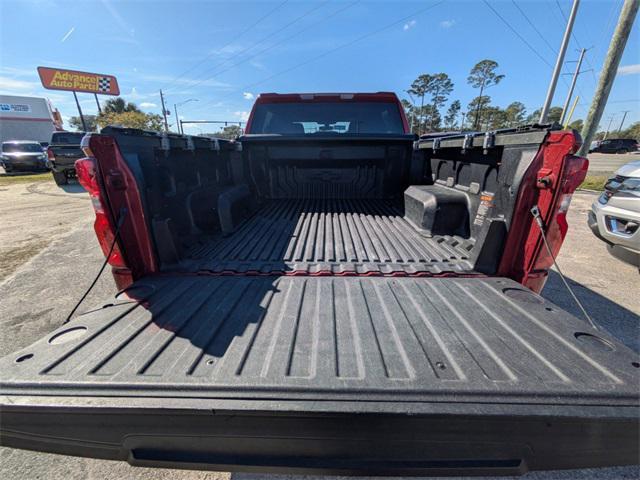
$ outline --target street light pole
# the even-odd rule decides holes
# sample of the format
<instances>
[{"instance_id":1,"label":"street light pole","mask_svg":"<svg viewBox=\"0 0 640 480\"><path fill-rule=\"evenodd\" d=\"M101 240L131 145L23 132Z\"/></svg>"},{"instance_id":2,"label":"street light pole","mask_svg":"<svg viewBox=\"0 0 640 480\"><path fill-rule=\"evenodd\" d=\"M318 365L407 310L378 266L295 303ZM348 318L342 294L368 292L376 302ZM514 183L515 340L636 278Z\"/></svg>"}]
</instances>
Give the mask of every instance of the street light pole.
<instances>
[{"instance_id":1,"label":"street light pole","mask_svg":"<svg viewBox=\"0 0 640 480\"><path fill-rule=\"evenodd\" d=\"M549 85L545 101L540 114L539 123L542 124L546 123L548 114L554 95L558 79L562 68L567 47L570 39L573 26L577 12L580 0L574 0L561 45L553 72L551 81Z\"/></svg>"},{"instance_id":2,"label":"street light pole","mask_svg":"<svg viewBox=\"0 0 640 480\"><path fill-rule=\"evenodd\" d=\"M177 104L174 104L174 110L176 118L176 123L178 130L179 134L184 134L184 130L183 128L182 121L179 120L177 106L181 106L192 101L198 101L198 99L192 98L187 100L186 100Z\"/></svg>"}]
</instances>

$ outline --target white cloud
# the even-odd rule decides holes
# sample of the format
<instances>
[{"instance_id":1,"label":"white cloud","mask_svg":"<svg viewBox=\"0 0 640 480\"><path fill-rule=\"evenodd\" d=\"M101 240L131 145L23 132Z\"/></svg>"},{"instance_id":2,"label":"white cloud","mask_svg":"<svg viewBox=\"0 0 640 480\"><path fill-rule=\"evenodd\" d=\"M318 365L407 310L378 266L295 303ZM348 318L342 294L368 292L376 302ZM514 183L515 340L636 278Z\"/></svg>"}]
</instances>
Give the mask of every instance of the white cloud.
<instances>
[{"instance_id":1,"label":"white cloud","mask_svg":"<svg viewBox=\"0 0 640 480\"><path fill-rule=\"evenodd\" d=\"M455 25L456 21L452 19L450 20L445 20L440 22L440 27L443 28L447 29L452 27Z\"/></svg>"},{"instance_id":2,"label":"white cloud","mask_svg":"<svg viewBox=\"0 0 640 480\"><path fill-rule=\"evenodd\" d=\"M254 94L250 92L243 92L243 98L247 100L251 100L254 99Z\"/></svg>"},{"instance_id":3,"label":"white cloud","mask_svg":"<svg viewBox=\"0 0 640 480\"><path fill-rule=\"evenodd\" d=\"M30 91L41 86L36 82L25 81L3 76L0 76L0 90L5 91L12 91L17 90L23 92L26 90Z\"/></svg>"},{"instance_id":4,"label":"white cloud","mask_svg":"<svg viewBox=\"0 0 640 480\"><path fill-rule=\"evenodd\" d=\"M406 31L414 27L417 23L417 21L415 20L411 20L403 25L403 30Z\"/></svg>"},{"instance_id":5,"label":"white cloud","mask_svg":"<svg viewBox=\"0 0 640 480\"><path fill-rule=\"evenodd\" d=\"M247 111L235 111L237 112L233 112L233 115L239 118L240 121L247 121L249 116L249 112Z\"/></svg>"},{"instance_id":6,"label":"white cloud","mask_svg":"<svg viewBox=\"0 0 640 480\"><path fill-rule=\"evenodd\" d=\"M64 43L71 35L74 31L75 30L75 26L74 26L62 37L61 42L62 43Z\"/></svg>"},{"instance_id":7,"label":"white cloud","mask_svg":"<svg viewBox=\"0 0 640 480\"><path fill-rule=\"evenodd\" d=\"M159 74L148 74L145 73L141 74L137 74L135 78L144 81L164 84L169 83L190 88L193 87L210 87L224 89L232 87L233 85L213 79L208 79L202 80L195 78L189 78L185 77L181 78L174 78L176 76ZM168 89L173 95L178 93L174 90L175 86Z\"/></svg>"},{"instance_id":8,"label":"white cloud","mask_svg":"<svg viewBox=\"0 0 640 480\"><path fill-rule=\"evenodd\" d=\"M640 74L640 64L633 64L631 65L627 65L619 67L617 73L621 75L627 75Z\"/></svg>"},{"instance_id":9,"label":"white cloud","mask_svg":"<svg viewBox=\"0 0 640 480\"><path fill-rule=\"evenodd\" d=\"M158 106L154 103L150 102L143 102L138 105L142 108L154 108Z\"/></svg>"}]
</instances>

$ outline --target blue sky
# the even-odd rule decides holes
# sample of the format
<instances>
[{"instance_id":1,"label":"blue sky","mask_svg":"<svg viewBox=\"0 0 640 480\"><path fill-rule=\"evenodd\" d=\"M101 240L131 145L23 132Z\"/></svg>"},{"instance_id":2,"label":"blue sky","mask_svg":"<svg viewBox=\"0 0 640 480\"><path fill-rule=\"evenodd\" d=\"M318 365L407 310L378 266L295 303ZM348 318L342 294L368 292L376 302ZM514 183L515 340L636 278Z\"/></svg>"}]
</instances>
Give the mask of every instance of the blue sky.
<instances>
[{"instance_id":1,"label":"blue sky","mask_svg":"<svg viewBox=\"0 0 640 480\"><path fill-rule=\"evenodd\" d=\"M252 98L260 92L396 91L400 96L418 74L447 72L456 85L450 100L460 99L464 107L477 92L465 83L469 71L476 62L485 58L497 60L506 79L488 91L495 105L504 106L513 101L522 101L531 112L542 104L565 24L560 8L568 15L571 0L518 1L519 10L511 0L490 1L491 6L524 38L524 42L482 1L430 0L413 2L356 0L228 2L206 1L30 1L0 1L0 93L47 96L66 118L77 114L71 93L42 89L35 68L40 65L112 74L118 78L122 96L150 112L160 113L158 89L164 88L169 106L195 98L180 108L180 115L188 119L243 120L252 106ZM579 47L590 47L583 69L594 69L579 76L577 93L582 96L574 117L584 119L623 0L582 0L566 60L577 60ZM623 110L630 110L625 124L640 120L640 30L636 21L601 123L605 128L613 114L613 127L620 123ZM553 104L562 106L570 77L566 74L559 84ZM92 94L79 94L85 114L97 112ZM190 133L213 130L209 127L192 127ZM564 72L572 72L575 64L567 62ZM535 30L522 13L536 26Z\"/></svg>"}]
</instances>

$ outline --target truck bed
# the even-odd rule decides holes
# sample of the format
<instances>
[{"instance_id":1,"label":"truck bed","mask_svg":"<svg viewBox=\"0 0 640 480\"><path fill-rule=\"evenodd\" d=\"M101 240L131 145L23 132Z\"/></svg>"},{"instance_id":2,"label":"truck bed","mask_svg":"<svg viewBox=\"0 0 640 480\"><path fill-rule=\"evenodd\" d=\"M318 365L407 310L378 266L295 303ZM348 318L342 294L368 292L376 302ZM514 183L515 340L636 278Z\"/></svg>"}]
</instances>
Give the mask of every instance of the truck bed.
<instances>
[{"instance_id":1,"label":"truck bed","mask_svg":"<svg viewBox=\"0 0 640 480\"><path fill-rule=\"evenodd\" d=\"M190 270L244 272L251 271L276 274L284 272L307 273L327 272L336 273L423 273L437 274L445 272L465 273L473 269L468 255L474 241L455 236L423 236L403 218L403 207L401 202L377 199L285 199L268 201L231 236L218 236L201 241L187 256Z\"/></svg>"},{"instance_id":2,"label":"truck bed","mask_svg":"<svg viewBox=\"0 0 640 480\"><path fill-rule=\"evenodd\" d=\"M3 445L69 454L128 460L131 464L199 468L218 468L357 473L521 473L529 469L614 465L637 462L640 365L636 354L604 333L595 330L509 279L498 278L438 278L246 276L160 276L139 281L125 294L63 326L39 342L0 361L1 432Z\"/></svg>"}]
</instances>

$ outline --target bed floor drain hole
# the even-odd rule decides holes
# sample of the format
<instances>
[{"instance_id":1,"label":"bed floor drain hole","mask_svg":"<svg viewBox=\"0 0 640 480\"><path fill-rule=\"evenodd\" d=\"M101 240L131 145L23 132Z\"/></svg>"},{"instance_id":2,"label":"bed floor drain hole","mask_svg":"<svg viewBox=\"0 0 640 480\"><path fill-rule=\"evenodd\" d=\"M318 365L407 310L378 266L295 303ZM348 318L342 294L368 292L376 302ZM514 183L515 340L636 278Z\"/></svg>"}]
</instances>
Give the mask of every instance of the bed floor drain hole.
<instances>
[{"instance_id":1,"label":"bed floor drain hole","mask_svg":"<svg viewBox=\"0 0 640 480\"><path fill-rule=\"evenodd\" d=\"M638 362L632 362L632 366L636 368L640 368L640 363Z\"/></svg>"},{"instance_id":2,"label":"bed floor drain hole","mask_svg":"<svg viewBox=\"0 0 640 480\"><path fill-rule=\"evenodd\" d=\"M78 339L86 333L87 328L83 326L76 326L62 331L52 336L49 340L49 344L54 345L62 344L71 341Z\"/></svg>"},{"instance_id":3,"label":"bed floor drain hole","mask_svg":"<svg viewBox=\"0 0 640 480\"><path fill-rule=\"evenodd\" d=\"M30 353L28 354L26 354L19 357L15 360L16 363L20 363L24 361L28 360L34 357L34 354Z\"/></svg>"}]
</instances>

